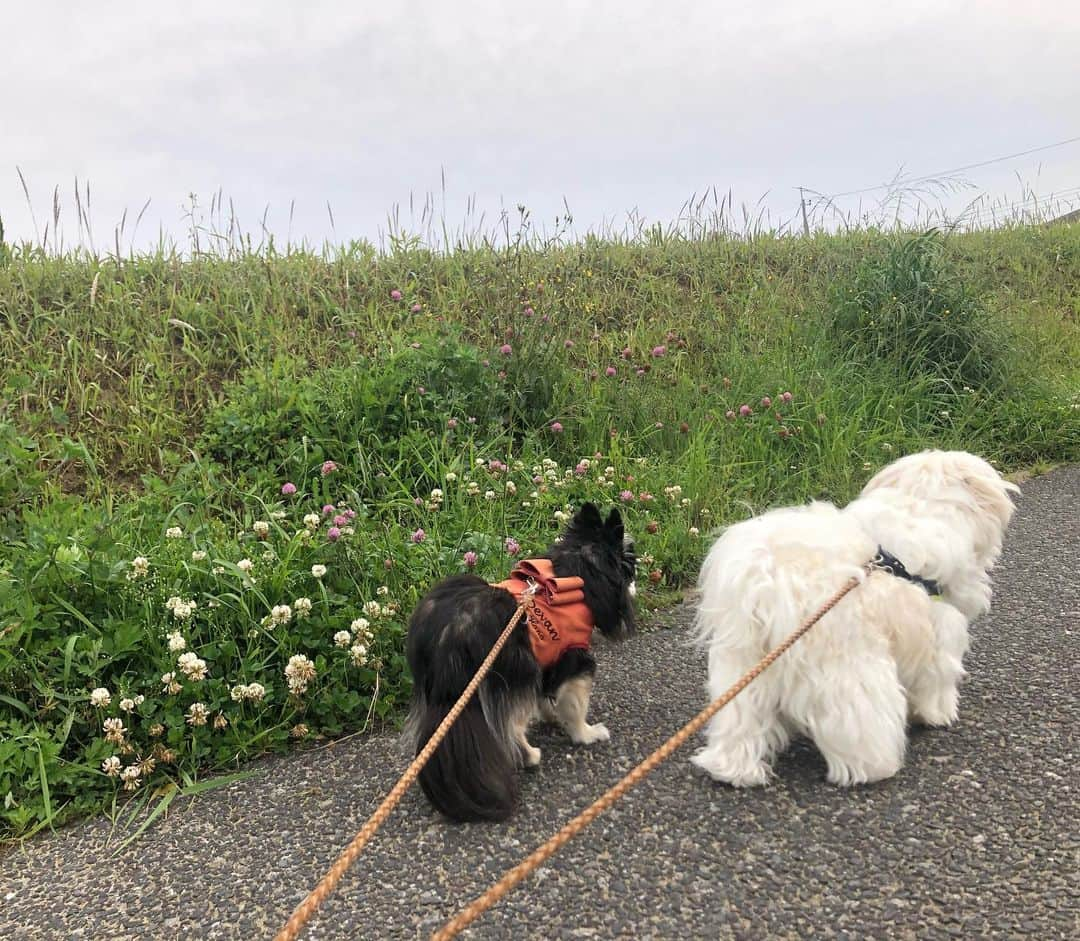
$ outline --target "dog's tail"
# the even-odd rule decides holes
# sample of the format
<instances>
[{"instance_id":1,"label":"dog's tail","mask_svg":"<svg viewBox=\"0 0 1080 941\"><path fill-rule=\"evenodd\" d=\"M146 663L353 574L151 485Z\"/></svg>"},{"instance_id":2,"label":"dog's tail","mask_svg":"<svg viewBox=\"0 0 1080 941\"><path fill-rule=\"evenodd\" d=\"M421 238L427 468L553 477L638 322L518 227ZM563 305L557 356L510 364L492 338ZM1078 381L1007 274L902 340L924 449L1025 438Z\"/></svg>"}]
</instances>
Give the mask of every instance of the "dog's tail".
<instances>
[{"instance_id":1,"label":"dog's tail","mask_svg":"<svg viewBox=\"0 0 1080 941\"><path fill-rule=\"evenodd\" d=\"M434 807L450 819L460 822L506 820L514 811L519 797L515 764L505 737L489 725L480 702L474 698L462 712L419 775L421 788ZM416 754L422 749L449 711L449 707L418 703L410 720L415 736Z\"/></svg>"}]
</instances>

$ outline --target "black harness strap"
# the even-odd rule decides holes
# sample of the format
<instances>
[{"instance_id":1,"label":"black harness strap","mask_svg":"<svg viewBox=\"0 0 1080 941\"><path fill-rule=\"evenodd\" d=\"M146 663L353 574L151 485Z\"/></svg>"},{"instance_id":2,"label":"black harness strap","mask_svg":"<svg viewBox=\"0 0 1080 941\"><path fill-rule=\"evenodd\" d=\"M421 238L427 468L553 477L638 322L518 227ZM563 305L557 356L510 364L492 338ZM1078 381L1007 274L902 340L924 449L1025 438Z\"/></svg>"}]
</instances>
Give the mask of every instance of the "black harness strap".
<instances>
[{"instance_id":1,"label":"black harness strap","mask_svg":"<svg viewBox=\"0 0 1080 941\"><path fill-rule=\"evenodd\" d=\"M929 579L910 573L899 559L879 546L873 563L876 568L920 586L931 596L941 595L941 587L937 581Z\"/></svg>"}]
</instances>

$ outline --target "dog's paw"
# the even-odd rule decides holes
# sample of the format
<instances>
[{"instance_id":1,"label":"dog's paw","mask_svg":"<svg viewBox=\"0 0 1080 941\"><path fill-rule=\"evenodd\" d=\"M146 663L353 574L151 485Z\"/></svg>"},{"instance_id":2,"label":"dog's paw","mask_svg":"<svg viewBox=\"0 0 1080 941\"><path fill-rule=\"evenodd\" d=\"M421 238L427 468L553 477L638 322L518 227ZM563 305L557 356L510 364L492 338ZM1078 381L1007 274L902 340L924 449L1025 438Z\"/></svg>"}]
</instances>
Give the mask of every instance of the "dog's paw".
<instances>
[{"instance_id":1,"label":"dog's paw","mask_svg":"<svg viewBox=\"0 0 1080 941\"><path fill-rule=\"evenodd\" d=\"M827 770L826 779L829 783L842 787L850 787L875 783L893 777L903 765L902 754L881 758L874 762L853 764L826 755Z\"/></svg>"},{"instance_id":2,"label":"dog's paw","mask_svg":"<svg viewBox=\"0 0 1080 941\"><path fill-rule=\"evenodd\" d=\"M706 749L691 757L691 762L704 771L714 780L739 788L759 787L768 784L773 774L771 767L766 763L761 761L737 766L727 761L719 760Z\"/></svg>"},{"instance_id":3,"label":"dog's paw","mask_svg":"<svg viewBox=\"0 0 1080 941\"><path fill-rule=\"evenodd\" d=\"M954 688L935 692L934 694L922 697L922 701L912 703L910 709L911 719L914 723L925 726L943 728L953 725L957 721L959 705L959 692Z\"/></svg>"},{"instance_id":4,"label":"dog's paw","mask_svg":"<svg viewBox=\"0 0 1080 941\"><path fill-rule=\"evenodd\" d=\"M592 725L586 725L578 732L570 737L575 744L588 745L600 742L608 742L611 737L609 730L603 723L597 723Z\"/></svg>"},{"instance_id":5,"label":"dog's paw","mask_svg":"<svg viewBox=\"0 0 1080 941\"><path fill-rule=\"evenodd\" d=\"M522 751L523 766L526 768L534 768L540 765L542 754L541 749L530 746Z\"/></svg>"}]
</instances>

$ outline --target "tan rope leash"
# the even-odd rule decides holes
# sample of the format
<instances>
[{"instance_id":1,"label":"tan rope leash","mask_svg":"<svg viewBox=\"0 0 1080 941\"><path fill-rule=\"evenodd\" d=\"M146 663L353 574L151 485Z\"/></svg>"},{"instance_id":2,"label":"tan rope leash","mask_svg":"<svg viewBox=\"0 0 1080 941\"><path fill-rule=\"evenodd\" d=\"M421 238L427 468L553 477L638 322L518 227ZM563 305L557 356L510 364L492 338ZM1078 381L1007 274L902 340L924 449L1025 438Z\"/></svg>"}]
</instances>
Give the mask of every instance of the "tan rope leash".
<instances>
[{"instance_id":1,"label":"tan rope leash","mask_svg":"<svg viewBox=\"0 0 1080 941\"><path fill-rule=\"evenodd\" d=\"M387 796L316 886L296 908L274 941L294 941L320 905L327 898L416 778L472 697L520 620L537 589L531 584L522 594L518 607L498 639L457 701Z\"/></svg>"},{"instance_id":2,"label":"tan rope leash","mask_svg":"<svg viewBox=\"0 0 1080 941\"><path fill-rule=\"evenodd\" d=\"M459 914L431 936L431 941L449 941L493 905L580 832L631 788L638 783L704 726L707 721L743 690L808 631L844 597L862 581L861 576L853 576L815 613L728 689L591 805L517 865L505 873L500 880L472 902ZM867 574L876 566L871 562L863 565L863 572Z\"/></svg>"}]
</instances>

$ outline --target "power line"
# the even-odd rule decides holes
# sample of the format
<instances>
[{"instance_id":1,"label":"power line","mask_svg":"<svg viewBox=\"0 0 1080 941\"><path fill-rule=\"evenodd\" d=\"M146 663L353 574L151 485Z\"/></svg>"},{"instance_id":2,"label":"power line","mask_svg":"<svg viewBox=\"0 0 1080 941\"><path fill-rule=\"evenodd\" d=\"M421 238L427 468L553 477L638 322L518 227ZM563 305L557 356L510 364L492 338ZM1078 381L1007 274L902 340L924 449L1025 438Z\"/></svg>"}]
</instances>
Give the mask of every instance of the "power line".
<instances>
[{"instance_id":1,"label":"power line","mask_svg":"<svg viewBox=\"0 0 1080 941\"><path fill-rule=\"evenodd\" d=\"M908 180L898 181L894 183L887 183L819 197L824 200L831 200L843 197L871 192L882 189L888 189L899 184L908 186L922 182L927 182L970 170L983 167L1075 143L1080 142L1080 135L1058 142L1003 156L925 175Z\"/></svg>"}]
</instances>

